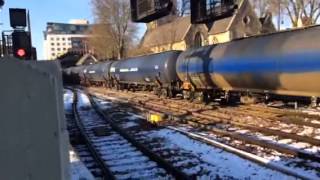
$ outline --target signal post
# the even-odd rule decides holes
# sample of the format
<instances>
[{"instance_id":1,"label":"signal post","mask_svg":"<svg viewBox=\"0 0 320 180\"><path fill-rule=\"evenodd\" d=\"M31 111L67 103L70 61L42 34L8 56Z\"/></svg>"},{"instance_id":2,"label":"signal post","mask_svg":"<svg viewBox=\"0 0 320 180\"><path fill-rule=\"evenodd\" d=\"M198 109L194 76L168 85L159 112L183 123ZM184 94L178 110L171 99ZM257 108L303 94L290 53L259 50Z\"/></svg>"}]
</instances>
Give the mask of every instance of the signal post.
<instances>
[{"instance_id":1,"label":"signal post","mask_svg":"<svg viewBox=\"0 0 320 180\"><path fill-rule=\"evenodd\" d=\"M33 51L31 37L31 32L25 30L28 24L30 27L30 23L27 24L27 16L26 9L11 9L9 10L10 14L10 24L13 29L14 29L12 35L11 33L12 39L12 54L13 56L22 60L30 60L35 59L35 57Z\"/></svg>"}]
</instances>

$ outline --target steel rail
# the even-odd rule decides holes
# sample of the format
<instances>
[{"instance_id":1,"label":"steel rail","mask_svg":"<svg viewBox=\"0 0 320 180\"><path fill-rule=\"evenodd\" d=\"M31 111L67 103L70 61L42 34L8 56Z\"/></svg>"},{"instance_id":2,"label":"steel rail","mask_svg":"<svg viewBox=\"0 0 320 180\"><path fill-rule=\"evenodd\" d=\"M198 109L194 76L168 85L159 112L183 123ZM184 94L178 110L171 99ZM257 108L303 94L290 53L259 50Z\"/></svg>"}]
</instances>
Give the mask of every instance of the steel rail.
<instances>
[{"instance_id":1,"label":"steel rail","mask_svg":"<svg viewBox=\"0 0 320 180\"><path fill-rule=\"evenodd\" d=\"M109 169L109 168L105 163L101 156L100 156L98 152L94 147L94 146L91 141L90 138L85 132L83 124L81 123L81 119L78 113L77 106L78 98L77 93L74 89L73 94L74 92L73 107L73 111L76 123L81 134L84 139L87 146L92 156L98 165L102 172L105 180L114 180L116 179Z\"/></svg>"},{"instance_id":2,"label":"steel rail","mask_svg":"<svg viewBox=\"0 0 320 180\"><path fill-rule=\"evenodd\" d=\"M192 179L196 179L195 177L191 177L186 174L175 167L170 163L165 160L155 153L150 150L144 145L140 143L136 140L131 135L126 132L116 124L114 119L109 115L103 112L103 111L96 103L93 99L92 95L91 95L87 93L87 94L92 105L92 106L101 117L108 122L113 129L139 150L146 156L157 163L160 166L177 179L187 179L185 180Z\"/></svg>"}]
</instances>

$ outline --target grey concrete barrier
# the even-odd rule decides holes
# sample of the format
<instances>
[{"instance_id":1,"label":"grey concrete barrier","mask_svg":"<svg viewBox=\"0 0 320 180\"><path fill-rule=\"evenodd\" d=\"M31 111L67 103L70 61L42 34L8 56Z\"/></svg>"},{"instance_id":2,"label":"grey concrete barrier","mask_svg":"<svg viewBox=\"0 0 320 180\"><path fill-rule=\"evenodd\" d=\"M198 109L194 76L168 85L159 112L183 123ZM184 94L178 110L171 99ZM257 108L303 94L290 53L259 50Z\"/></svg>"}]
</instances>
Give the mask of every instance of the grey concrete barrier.
<instances>
[{"instance_id":1,"label":"grey concrete barrier","mask_svg":"<svg viewBox=\"0 0 320 180\"><path fill-rule=\"evenodd\" d=\"M64 117L62 80L59 63L55 62L28 62L8 58L4 59L0 59L0 180L22 180L26 179L43 180L64 180L69 179L68 137Z\"/></svg>"}]
</instances>

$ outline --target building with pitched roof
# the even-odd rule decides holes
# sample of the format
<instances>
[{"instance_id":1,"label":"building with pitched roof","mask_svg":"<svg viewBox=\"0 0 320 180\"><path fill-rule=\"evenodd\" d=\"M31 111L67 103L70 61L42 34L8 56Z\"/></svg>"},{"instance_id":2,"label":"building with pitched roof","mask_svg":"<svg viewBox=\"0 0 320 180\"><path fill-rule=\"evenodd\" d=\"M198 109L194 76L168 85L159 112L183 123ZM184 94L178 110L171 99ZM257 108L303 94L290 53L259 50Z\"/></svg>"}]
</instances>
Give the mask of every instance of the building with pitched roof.
<instances>
[{"instance_id":1,"label":"building with pitched roof","mask_svg":"<svg viewBox=\"0 0 320 180\"><path fill-rule=\"evenodd\" d=\"M263 27L252 6L248 0L239 0L238 9L234 15L214 22L210 24L191 24L190 16L184 17L179 17L173 18L171 15L170 20L160 22L167 22L159 24L159 21L150 22L147 26L147 30L141 42L141 48L148 49L155 53L171 50L185 50L189 48L220 43L228 42L234 39L236 39L256 35L262 32Z\"/></svg>"},{"instance_id":2,"label":"building with pitched roof","mask_svg":"<svg viewBox=\"0 0 320 180\"><path fill-rule=\"evenodd\" d=\"M151 51L156 53L159 52L171 50L184 50L191 47L205 45L205 41L201 41L200 44L196 44L196 42L194 38L197 33L205 39L206 39L208 30L206 25L192 25L189 17L183 17L179 18L175 18L172 22L161 25L157 27L152 28L148 27L148 29L142 40L141 45L144 48L149 48Z\"/></svg>"},{"instance_id":3,"label":"building with pitched roof","mask_svg":"<svg viewBox=\"0 0 320 180\"><path fill-rule=\"evenodd\" d=\"M262 25L252 6L248 0L239 0L238 6L238 10L236 12L233 16L216 21L213 23L208 25L209 30L208 35L208 40L209 44L214 44L228 42L235 39L246 37L256 35L260 33L262 29Z\"/></svg>"}]
</instances>

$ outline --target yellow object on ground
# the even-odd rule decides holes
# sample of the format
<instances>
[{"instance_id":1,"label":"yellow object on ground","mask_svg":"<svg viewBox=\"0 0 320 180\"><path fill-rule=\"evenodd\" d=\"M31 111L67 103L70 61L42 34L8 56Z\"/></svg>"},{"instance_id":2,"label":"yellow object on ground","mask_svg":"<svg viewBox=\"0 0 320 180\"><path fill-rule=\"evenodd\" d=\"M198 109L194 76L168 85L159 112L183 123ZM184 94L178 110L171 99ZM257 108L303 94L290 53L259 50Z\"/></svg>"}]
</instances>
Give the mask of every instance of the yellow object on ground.
<instances>
[{"instance_id":1,"label":"yellow object on ground","mask_svg":"<svg viewBox=\"0 0 320 180\"><path fill-rule=\"evenodd\" d=\"M162 121L162 116L158 114L149 114L149 116L148 121L153 124L157 124Z\"/></svg>"}]
</instances>

